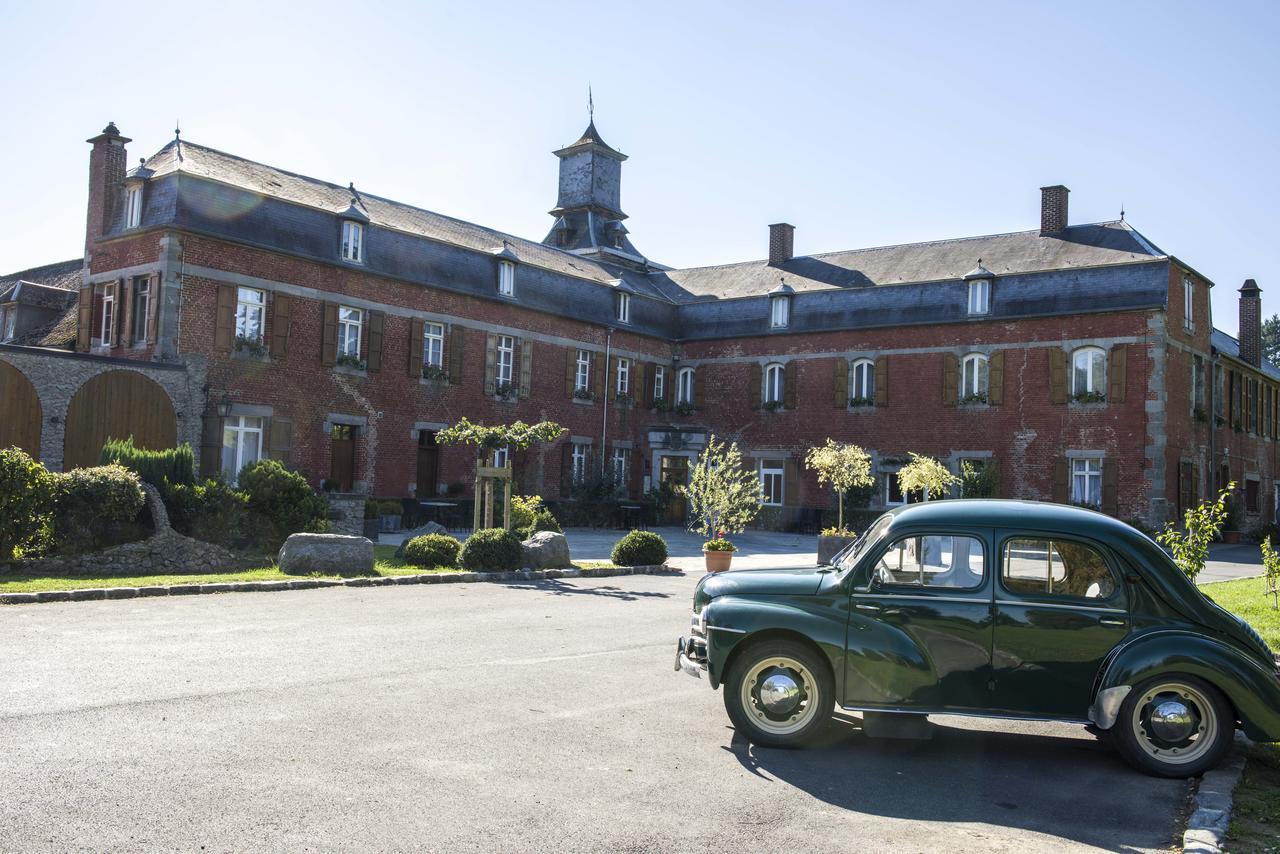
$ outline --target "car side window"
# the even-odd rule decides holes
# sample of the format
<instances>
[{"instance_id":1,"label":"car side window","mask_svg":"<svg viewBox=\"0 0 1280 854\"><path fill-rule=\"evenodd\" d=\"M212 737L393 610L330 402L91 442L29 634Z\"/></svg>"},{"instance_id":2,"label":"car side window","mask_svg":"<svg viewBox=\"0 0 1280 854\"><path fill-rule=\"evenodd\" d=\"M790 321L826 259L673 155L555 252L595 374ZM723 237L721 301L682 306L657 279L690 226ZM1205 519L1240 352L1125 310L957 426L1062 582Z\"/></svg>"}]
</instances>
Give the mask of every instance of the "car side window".
<instances>
[{"instance_id":1,"label":"car side window","mask_svg":"<svg viewBox=\"0 0 1280 854\"><path fill-rule=\"evenodd\" d=\"M1117 585L1114 576L1100 552L1091 546L1077 542L1039 538L1016 538L1005 542L1001 584L1010 592L1028 595L1043 595L1097 599L1108 599L1115 593Z\"/></svg>"},{"instance_id":2,"label":"car side window","mask_svg":"<svg viewBox=\"0 0 1280 854\"><path fill-rule=\"evenodd\" d=\"M896 539L880 557L874 570L874 576L879 584L884 585L961 589L972 589L981 585L984 577L984 548L981 539L965 536L941 535L914 535Z\"/></svg>"}]
</instances>

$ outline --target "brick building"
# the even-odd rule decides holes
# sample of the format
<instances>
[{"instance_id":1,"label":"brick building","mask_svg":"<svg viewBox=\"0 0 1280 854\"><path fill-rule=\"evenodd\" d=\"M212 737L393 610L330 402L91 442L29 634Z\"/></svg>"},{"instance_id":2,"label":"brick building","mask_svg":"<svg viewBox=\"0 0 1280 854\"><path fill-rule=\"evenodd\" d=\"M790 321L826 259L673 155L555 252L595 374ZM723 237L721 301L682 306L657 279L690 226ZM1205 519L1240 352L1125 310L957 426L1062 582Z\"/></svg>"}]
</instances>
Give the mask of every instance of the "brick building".
<instances>
[{"instance_id":1,"label":"brick building","mask_svg":"<svg viewBox=\"0 0 1280 854\"><path fill-rule=\"evenodd\" d=\"M77 304L57 328L75 331L74 348L86 358L187 369L192 396L177 435L199 433L202 467L232 475L257 456L280 457L318 485L390 496L467 495L470 452L436 446L433 432L463 416L485 423L554 419L569 428L564 441L514 456L521 489L556 499L593 472L607 470L635 497L660 480L679 482L711 433L736 439L765 482L768 524L784 526L831 499L800 463L806 449L831 437L868 448L879 480L873 507L901 502L893 475L909 451L996 467L1000 495L1093 504L1121 518L1165 519L1228 477L1243 484L1252 523L1275 519L1280 373L1260 357L1260 292L1251 279L1241 290L1240 341L1212 328L1208 279L1122 221L1072 226L1065 186L1043 187L1041 227L1014 233L796 257L790 224L770 225L766 259L712 267L672 269L647 258L631 241L620 199L622 156L591 125L577 141L555 152L562 165L552 227L543 241L522 239L347 187L312 179L176 138L129 170L125 139L112 124L92 140L85 257ZM47 338L0 346L0 363L51 346Z\"/></svg>"}]
</instances>

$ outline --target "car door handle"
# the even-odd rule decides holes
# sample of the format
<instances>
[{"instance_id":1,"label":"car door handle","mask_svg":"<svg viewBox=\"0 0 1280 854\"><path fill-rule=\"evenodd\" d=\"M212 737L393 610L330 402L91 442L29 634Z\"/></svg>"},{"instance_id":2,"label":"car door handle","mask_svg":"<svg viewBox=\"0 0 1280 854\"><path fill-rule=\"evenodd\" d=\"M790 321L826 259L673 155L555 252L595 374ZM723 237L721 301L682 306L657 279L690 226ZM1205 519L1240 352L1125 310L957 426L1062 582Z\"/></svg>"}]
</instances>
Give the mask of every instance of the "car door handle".
<instances>
[{"instance_id":1,"label":"car door handle","mask_svg":"<svg viewBox=\"0 0 1280 854\"><path fill-rule=\"evenodd\" d=\"M872 604L866 604L858 603L855 607L860 610L875 612L879 612L882 608L878 605Z\"/></svg>"},{"instance_id":2,"label":"car door handle","mask_svg":"<svg viewBox=\"0 0 1280 854\"><path fill-rule=\"evenodd\" d=\"M1101 625L1114 626L1123 626L1127 624L1127 621L1123 618L1116 618L1102 617L1098 619Z\"/></svg>"}]
</instances>

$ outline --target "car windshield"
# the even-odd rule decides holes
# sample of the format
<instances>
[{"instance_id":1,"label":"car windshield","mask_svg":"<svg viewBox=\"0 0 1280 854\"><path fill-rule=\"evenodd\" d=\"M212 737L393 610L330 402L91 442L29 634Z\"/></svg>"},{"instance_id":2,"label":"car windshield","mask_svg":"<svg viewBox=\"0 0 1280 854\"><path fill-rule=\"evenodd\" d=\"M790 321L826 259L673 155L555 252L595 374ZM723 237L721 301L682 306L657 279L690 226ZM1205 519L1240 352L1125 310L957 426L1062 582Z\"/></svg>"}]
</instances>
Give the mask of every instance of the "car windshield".
<instances>
[{"instance_id":1,"label":"car windshield","mask_svg":"<svg viewBox=\"0 0 1280 854\"><path fill-rule=\"evenodd\" d=\"M831 565L840 572L844 572L853 567L869 548L884 537L892 523L893 517L887 514L879 519L852 544L831 558Z\"/></svg>"}]
</instances>

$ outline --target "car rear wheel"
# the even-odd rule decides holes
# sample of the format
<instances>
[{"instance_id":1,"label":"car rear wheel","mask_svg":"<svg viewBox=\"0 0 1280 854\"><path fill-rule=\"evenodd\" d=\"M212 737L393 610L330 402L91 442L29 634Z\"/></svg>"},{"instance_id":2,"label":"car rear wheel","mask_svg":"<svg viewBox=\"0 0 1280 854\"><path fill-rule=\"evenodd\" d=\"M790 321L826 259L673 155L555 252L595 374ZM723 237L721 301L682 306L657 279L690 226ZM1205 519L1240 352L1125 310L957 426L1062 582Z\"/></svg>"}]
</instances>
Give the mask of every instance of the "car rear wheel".
<instances>
[{"instance_id":1,"label":"car rear wheel","mask_svg":"<svg viewBox=\"0 0 1280 854\"><path fill-rule=\"evenodd\" d=\"M1229 748L1234 733L1235 719L1230 706L1217 689L1201 680L1187 676L1161 676L1146 681L1129 692L1112 729L1114 743L1126 760L1148 774L1166 777L1188 777L1200 774L1216 765Z\"/></svg>"},{"instance_id":2,"label":"car rear wheel","mask_svg":"<svg viewBox=\"0 0 1280 854\"><path fill-rule=\"evenodd\" d=\"M726 710L737 731L759 746L787 748L801 746L815 737L830 721L834 705L833 681L826 661L806 646L792 641L766 641L751 645L736 658L727 675L724 686L724 699Z\"/></svg>"}]
</instances>

